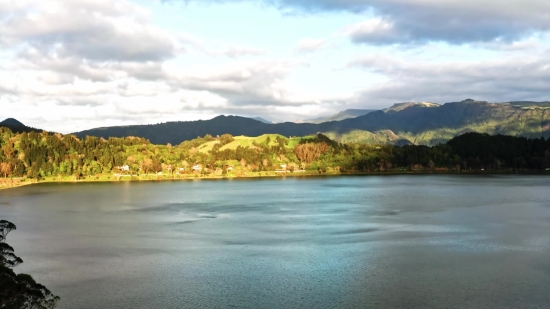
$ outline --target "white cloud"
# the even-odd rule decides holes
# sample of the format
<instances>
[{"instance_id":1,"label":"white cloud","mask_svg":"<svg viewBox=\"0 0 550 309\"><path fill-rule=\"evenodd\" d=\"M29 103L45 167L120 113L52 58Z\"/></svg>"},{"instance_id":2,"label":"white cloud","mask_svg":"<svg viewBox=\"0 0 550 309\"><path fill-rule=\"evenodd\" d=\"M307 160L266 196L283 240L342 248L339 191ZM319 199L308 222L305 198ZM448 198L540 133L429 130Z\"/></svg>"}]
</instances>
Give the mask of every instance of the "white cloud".
<instances>
[{"instance_id":1,"label":"white cloud","mask_svg":"<svg viewBox=\"0 0 550 309\"><path fill-rule=\"evenodd\" d=\"M201 65L189 68L185 71L171 71L170 73L177 82L176 86L183 89L206 90L223 96L229 99L234 104L246 103L256 101L258 105L262 105L265 101L279 101L284 102L286 95L279 85L280 81L286 77L294 67L301 64L291 61L283 61L267 61L233 62L223 66Z\"/></svg>"},{"instance_id":2,"label":"white cloud","mask_svg":"<svg viewBox=\"0 0 550 309\"><path fill-rule=\"evenodd\" d=\"M380 18L372 18L351 26L344 32L355 42L368 42L389 43L402 41L406 41L407 37L399 37L405 35L396 32L395 26L393 22Z\"/></svg>"},{"instance_id":3,"label":"white cloud","mask_svg":"<svg viewBox=\"0 0 550 309\"><path fill-rule=\"evenodd\" d=\"M423 0L361 0L273 1L278 6L306 9L310 12L335 10L364 11L371 17L346 29L345 34L357 43L369 43L364 45L338 44L339 48L328 48L339 38L327 33L303 32L290 37L276 38L276 43L246 40L247 35L195 36L178 27L168 29L155 25L155 13L127 0L3 0L0 6L0 116L18 118L29 125L67 132L102 126L210 118L223 113L258 116L277 121L309 118L351 107L379 107L413 98L421 100L442 102L471 97L490 100L547 99L547 86L550 81L546 38L545 34L533 34L534 29L545 30L548 24L541 17L548 5L527 0L523 8L515 0L490 8L491 1ZM345 70L334 71L333 65L359 50L367 54L348 63ZM448 60L453 57L472 56L476 51L491 52L495 60ZM445 56L437 44L421 44L441 40L451 42ZM412 44L410 49L387 47L382 45ZM306 53L325 49L321 58ZM304 15L284 18L303 18L302 22L310 22ZM453 45L466 42L469 49ZM344 24L338 24L333 30L343 29ZM310 90L300 89L304 83Z\"/></svg>"},{"instance_id":4,"label":"white cloud","mask_svg":"<svg viewBox=\"0 0 550 309\"><path fill-rule=\"evenodd\" d=\"M203 40L187 33L180 33L178 36L179 42L186 48L190 50L194 50L202 54L214 57L223 56L233 58L237 58L247 56L257 56L264 55L268 52L262 49L244 46L236 45L232 45L228 47L213 47L209 44ZM219 43L215 45L221 45Z\"/></svg>"},{"instance_id":5,"label":"white cloud","mask_svg":"<svg viewBox=\"0 0 550 309\"><path fill-rule=\"evenodd\" d=\"M245 56L255 56L262 55L266 53L264 50L246 47L238 46L231 46L219 52L215 52L212 54L221 54L229 57L234 58Z\"/></svg>"},{"instance_id":6,"label":"white cloud","mask_svg":"<svg viewBox=\"0 0 550 309\"><path fill-rule=\"evenodd\" d=\"M0 36L8 45L37 50L44 54L48 54L59 57L79 57L93 61L156 61L171 58L176 54L177 49L174 40L170 34L152 25L149 21L146 11L128 1L120 0L113 1L107 0L88 1L82 0L44 0L40 1L8 0L6 17L2 18L0 30Z\"/></svg>"},{"instance_id":7,"label":"white cloud","mask_svg":"<svg viewBox=\"0 0 550 309\"><path fill-rule=\"evenodd\" d=\"M540 53L529 58L513 55L490 61L428 61L417 59L410 59L404 60L390 56L378 55L372 55L361 57L350 62L348 66L362 69L379 74L384 77L384 81L365 88L358 97L358 101L375 102L383 106L412 98L435 102L447 102L465 99L469 97L496 102L503 102L515 100L548 100L547 84L550 80L550 61L547 53Z\"/></svg>"},{"instance_id":8,"label":"white cloud","mask_svg":"<svg viewBox=\"0 0 550 309\"><path fill-rule=\"evenodd\" d=\"M550 31L550 2L546 0L388 0L262 0L266 3L284 10L298 10L310 13L338 11L346 11L356 13L367 13L383 20L387 25L391 25L391 31L384 30L384 26L377 26L374 32L365 31L356 33L352 38L355 43L380 44L415 44L433 41L443 41L458 44L473 42L489 42L498 39L508 41L514 41L541 31ZM219 0L199 0L203 2L219 2ZM226 0L223 2L239 2L243 0ZM182 0L188 2L198 0Z\"/></svg>"},{"instance_id":9,"label":"white cloud","mask_svg":"<svg viewBox=\"0 0 550 309\"><path fill-rule=\"evenodd\" d=\"M296 45L295 50L302 52L313 52L325 47L326 47L327 43L326 39L325 39L304 38Z\"/></svg>"},{"instance_id":10,"label":"white cloud","mask_svg":"<svg viewBox=\"0 0 550 309\"><path fill-rule=\"evenodd\" d=\"M292 60L273 60L237 61L240 57L265 55L265 50L230 43L225 48L223 42L208 43L204 40L187 34L175 34L154 26L151 22L148 11L126 0L72 0L10 1L0 3L0 39L10 51L0 63L0 102L5 108L6 117L22 117L31 125L65 133L110 123L126 124L173 120L185 120L191 117L210 117L220 113L244 111L253 114L267 106L292 105L299 106L306 103L292 101L293 93L284 88L283 81L299 63ZM199 64L183 66L176 61L186 49L211 57L226 57L231 59L229 63L212 65ZM65 116L60 118L61 109Z\"/></svg>"}]
</instances>

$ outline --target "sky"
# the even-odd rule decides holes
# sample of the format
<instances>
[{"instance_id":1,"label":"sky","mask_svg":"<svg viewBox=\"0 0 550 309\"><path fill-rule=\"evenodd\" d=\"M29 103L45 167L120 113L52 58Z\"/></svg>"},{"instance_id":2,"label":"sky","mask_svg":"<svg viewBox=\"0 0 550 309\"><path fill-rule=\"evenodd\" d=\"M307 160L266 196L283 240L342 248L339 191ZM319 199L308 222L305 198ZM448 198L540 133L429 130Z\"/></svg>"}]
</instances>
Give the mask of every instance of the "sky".
<instances>
[{"instance_id":1,"label":"sky","mask_svg":"<svg viewBox=\"0 0 550 309\"><path fill-rule=\"evenodd\" d=\"M304 120L329 115L348 108L380 109L399 102L419 101L442 103L460 101L469 98L494 102L521 100L550 101L550 1L542 0L165 0L1 0L0 5L0 118L13 117L30 126L63 133L69 133L96 127L209 119L221 114L264 118L275 122Z\"/></svg>"}]
</instances>

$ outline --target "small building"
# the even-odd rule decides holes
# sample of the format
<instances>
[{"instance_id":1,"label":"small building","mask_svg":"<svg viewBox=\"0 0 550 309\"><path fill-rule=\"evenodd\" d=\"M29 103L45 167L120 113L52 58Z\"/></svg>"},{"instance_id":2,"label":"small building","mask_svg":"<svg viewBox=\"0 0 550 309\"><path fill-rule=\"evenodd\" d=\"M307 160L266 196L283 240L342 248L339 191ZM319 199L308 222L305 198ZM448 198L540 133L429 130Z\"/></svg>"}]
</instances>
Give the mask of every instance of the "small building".
<instances>
[{"instance_id":1,"label":"small building","mask_svg":"<svg viewBox=\"0 0 550 309\"><path fill-rule=\"evenodd\" d=\"M192 168L194 171L200 171L202 170L202 166L199 164L194 165Z\"/></svg>"},{"instance_id":2,"label":"small building","mask_svg":"<svg viewBox=\"0 0 550 309\"><path fill-rule=\"evenodd\" d=\"M118 166L115 168L121 171L129 171L129 167L128 165L124 165L122 166Z\"/></svg>"}]
</instances>

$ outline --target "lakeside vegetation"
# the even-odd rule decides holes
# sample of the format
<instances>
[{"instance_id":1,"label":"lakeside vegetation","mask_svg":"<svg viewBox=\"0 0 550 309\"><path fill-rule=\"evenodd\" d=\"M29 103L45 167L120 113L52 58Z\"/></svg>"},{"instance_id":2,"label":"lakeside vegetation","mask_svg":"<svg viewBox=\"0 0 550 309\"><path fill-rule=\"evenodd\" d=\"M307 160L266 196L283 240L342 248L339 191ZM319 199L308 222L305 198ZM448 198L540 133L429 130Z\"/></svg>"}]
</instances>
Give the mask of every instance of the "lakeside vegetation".
<instances>
[{"instance_id":1,"label":"lakeside vegetation","mask_svg":"<svg viewBox=\"0 0 550 309\"><path fill-rule=\"evenodd\" d=\"M35 131L16 133L7 128L0 128L0 187L8 187L44 181L104 181L252 177L287 175L383 173L462 172L545 172L550 165L550 140L475 133L467 133L454 138L447 143L434 146L410 145L400 146L381 144L339 143L322 134L299 137L287 137L276 134L265 134L258 137L234 136L227 134L215 136L208 135L174 145L156 145L143 138L135 137L113 138L106 139L89 136L80 140L77 136Z\"/></svg>"}]
</instances>

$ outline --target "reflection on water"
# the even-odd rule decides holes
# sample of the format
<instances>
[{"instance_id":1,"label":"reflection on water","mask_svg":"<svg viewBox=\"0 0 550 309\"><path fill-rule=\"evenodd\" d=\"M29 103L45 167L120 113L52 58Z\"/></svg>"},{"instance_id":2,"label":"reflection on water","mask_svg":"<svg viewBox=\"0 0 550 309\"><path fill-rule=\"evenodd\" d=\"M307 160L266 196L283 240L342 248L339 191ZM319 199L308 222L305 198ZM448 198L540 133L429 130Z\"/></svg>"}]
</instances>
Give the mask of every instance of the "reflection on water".
<instances>
[{"instance_id":1,"label":"reflection on water","mask_svg":"<svg viewBox=\"0 0 550 309\"><path fill-rule=\"evenodd\" d=\"M15 222L19 229L10 235L10 243L25 261L16 271L28 272L63 298L59 308L181 308L185 307L308 308L362 307L379 308L546 308L550 301L550 204L549 177L376 176L369 177L296 178L283 179L96 184L47 184L0 191L0 218Z\"/></svg>"}]
</instances>

